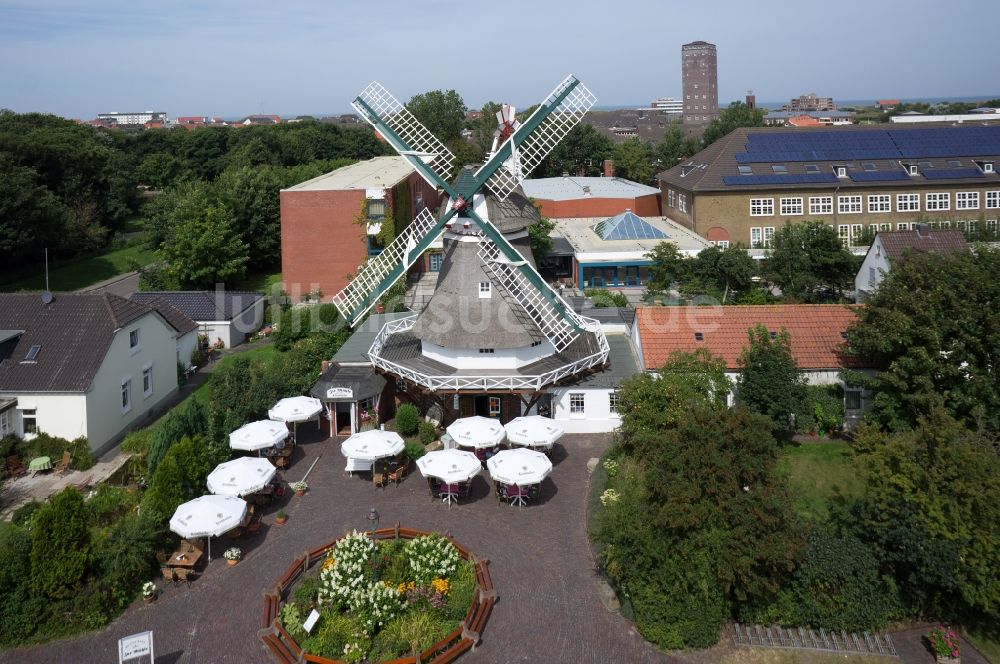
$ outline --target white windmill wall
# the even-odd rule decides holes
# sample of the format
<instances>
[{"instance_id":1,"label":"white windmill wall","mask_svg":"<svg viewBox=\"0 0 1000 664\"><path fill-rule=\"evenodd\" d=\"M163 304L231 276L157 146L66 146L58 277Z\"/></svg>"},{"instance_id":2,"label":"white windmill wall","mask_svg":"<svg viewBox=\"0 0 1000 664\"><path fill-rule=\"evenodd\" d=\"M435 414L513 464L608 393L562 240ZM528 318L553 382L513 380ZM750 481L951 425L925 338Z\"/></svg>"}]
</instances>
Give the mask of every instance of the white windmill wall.
<instances>
[{"instance_id":1,"label":"white windmill wall","mask_svg":"<svg viewBox=\"0 0 1000 664\"><path fill-rule=\"evenodd\" d=\"M504 369L509 370L523 367L554 354L556 350L548 340L544 340L537 346L503 349L492 349L493 353L483 353L476 349L448 348L423 340L422 345L422 353L426 358L438 361L461 370Z\"/></svg>"}]
</instances>

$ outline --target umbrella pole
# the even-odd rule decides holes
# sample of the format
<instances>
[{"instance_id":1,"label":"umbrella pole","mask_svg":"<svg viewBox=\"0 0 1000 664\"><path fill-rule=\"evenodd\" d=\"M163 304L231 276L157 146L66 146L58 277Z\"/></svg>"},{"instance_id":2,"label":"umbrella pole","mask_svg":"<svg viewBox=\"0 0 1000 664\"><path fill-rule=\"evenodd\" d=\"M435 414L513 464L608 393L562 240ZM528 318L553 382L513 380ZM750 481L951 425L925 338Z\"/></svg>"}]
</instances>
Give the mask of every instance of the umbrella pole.
<instances>
[{"instance_id":1,"label":"umbrella pole","mask_svg":"<svg viewBox=\"0 0 1000 664\"><path fill-rule=\"evenodd\" d=\"M208 535L207 538L208 561L209 562L211 562L211 535Z\"/></svg>"}]
</instances>

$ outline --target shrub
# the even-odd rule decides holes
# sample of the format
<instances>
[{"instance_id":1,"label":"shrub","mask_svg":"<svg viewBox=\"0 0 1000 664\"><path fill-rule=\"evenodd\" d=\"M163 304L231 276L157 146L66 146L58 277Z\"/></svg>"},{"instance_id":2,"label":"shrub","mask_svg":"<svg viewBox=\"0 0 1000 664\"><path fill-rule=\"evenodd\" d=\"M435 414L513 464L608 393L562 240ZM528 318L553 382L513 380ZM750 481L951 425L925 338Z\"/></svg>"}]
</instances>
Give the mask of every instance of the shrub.
<instances>
[{"instance_id":1,"label":"shrub","mask_svg":"<svg viewBox=\"0 0 1000 664\"><path fill-rule=\"evenodd\" d=\"M458 551L450 541L438 534L431 534L414 538L407 543L406 550L409 561L410 569L416 582L425 585L429 584L434 578L446 578L455 572L461 559Z\"/></svg>"},{"instance_id":2,"label":"shrub","mask_svg":"<svg viewBox=\"0 0 1000 664\"><path fill-rule=\"evenodd\" d=\"M622 293L610 291L606 289L585 289L585 295L591 299L596 308L600 308L615 307L624 308L629 306L628 298Z\"/></svg>"},{"instance_id":3,"label":"shrub","mask_svg":"<svg viewBox=\"0 0 1000 664\"><path fill-rule=\"evenodd\" d=\"M147 463L150 477L154 475L157 466L165 456L170 447L185 437L193 437L205 433L207 425L207 416L204 405L197 399L187 399L183 405L170 411L154 428L152 435Z\"/></svg>"},{"instance_id":4,"label":"shrub","mask_svg":"<svg viewBox=\"0 0 1000 664\"><path fill-rule=\"evenodd\" d=\"M89 538L89 512L79 492L75 488L69 487L53 497L39 509L35 516L31 533L31 577L33 590L52 598L70 597L78 589L87 570L91 549Z\"/></svg>"},{"instance_id":5,"label":"shrub","mask_svg":"<svg viewBox=\"0 0 1000 664\"><path fill-rule=\"evenodd\" d=\"M400 614L403 608L398 591L394 588L378 581L373 581L351 594L348 601L349 608L355 618L366 630L369 636Z\"/></svg>"},{"instance_id":6,"label":"shrub","mask_svg":"<svg viewBox=\"0 0 1000 664\"><path fill-rule=\"evenodd\" d=\"M404 453L409 460L416 460L426 454L426 450L423 444L414 440L410 440L406 442L404 449Z\"/></svg>"},{"instance_id":7,"label":"shrub","mask_svg":"<svg viewBox=\"0 0 1000 664\"><path fill-rule=\"evenodd\" d=\"M472 601L476 588L475 567L468 561L462 561L455 572L450 578L450 591L447 603L441 613L448 619L454 621L462 620Z\"/></svg>"},{"instance_id":8,"label":"shrub","mask_svg":"<svg viewBox=\"0 0 1000 664\"><path fill-rule=\"evenodd\" d=\"M108 595L108 608L111 613L117 613L136 597L144 581L155 572L155 551L164 532L147 517L134 514L128 514L116 522L104 537L95 544L95 558L98 563L100 585Z\"/></svg>"},{"instance_id":9,"label":"shrub","mask_svg":"<svg viewBox=\"0 0 1000 664\"><path fill-rule=\"evenodd\" d=\"M318 592L318 603L336 608L346 605L354 594L366 587L371 571L371 562L373 555L373 542L366 534L354 531L339 540L328 555L320 575L321 582Z\"/></svg>"},{"instance_id":10,"label":"shrub","mask_svg":"<svg viewBox=\"0 0 1000 664\"><path fill-rule=\"evenodd\" d=\"M132 510L137 501L135 494L129 493L125 488L102 484L87 502L94 523L100 525L109 525L117 519Z\"/></svg>"},{"instance_id":11,"label":"shrub","mask_svg":"<svg viewBox=\"0 0 1000 664\"><path fill-rule=\"evenodd\" d=\"M36 500L32 500L18 508L13 512L12 519L13 524L24 525L28 523L42 505L42 503Z\"/></svg>"},{"instance_id":12,"label":"shrub","mask_svg":"<svg viewBox=\"0 0 1000 664\"><path fill-rule=\"evenodd\" d=\"M395 422L397 431L403 436L411 436L417 433L421 421L418 409L414 404L403 404L396 410Z\"/></svg>"},{"instance_id":13,"label":"shrub","mask_svg":"<svg viewBox=\"0 0 1000 664\"><path fill-rule=\"evenodd\" d=\"M437 435L435 426L430 422L424 421L420 421L418 427L418 433L420 441L425 446L434 441Z\"/></svg>"},{"instance_id":14,"label":"shrub","mask_svg":"<svg viewBox=\"0 0 1000 664\"><path fill-rule=\"evenodd\" d=\"M41 456L49 456L54 463L62 459L64 451L69 451L72 457L71 468L78 470L86 470L93 466L95 462L89 446L88 440L84 437L80 437L71 441L42 432L38 432L32 440L20 439L15 439L16 451L26 463L29 459Z\"/></svg>"}]
</instances>

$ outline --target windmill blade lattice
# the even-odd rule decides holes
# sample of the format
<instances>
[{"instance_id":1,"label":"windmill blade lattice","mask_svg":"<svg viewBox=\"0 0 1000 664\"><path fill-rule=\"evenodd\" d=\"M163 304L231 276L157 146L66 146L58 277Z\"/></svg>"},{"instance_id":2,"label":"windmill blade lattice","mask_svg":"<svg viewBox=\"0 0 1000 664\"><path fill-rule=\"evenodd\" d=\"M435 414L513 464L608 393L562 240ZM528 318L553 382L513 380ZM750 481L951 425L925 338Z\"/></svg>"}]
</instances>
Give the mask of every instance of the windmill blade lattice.
<instances>
[{"instance_id":1,"label":"windmill blade lattice","mask_svg":"<svg viewBox=\"0 0 1000 664\"><path fill-rule=\"evenodd\" d=\"M555 107L534 131L518 145L516 132L508 141L512 141L513 154L503 167L497 169L487 180L487 187L503 201L529 175L596 103L596 97L586 86L570 75L558 85L534 113L541 113L557 101L570 86L576 85ZM530 117L523 125L532 125Z\"/></svg>"},{"instance_id":2,"label":"windmill blade lattice","mask_svg":"<svg viewBox=\"0 0 1000 664\"><path fill-rule=\"evenodd\" d=\"M380 286L396 271L400 277L419 257L421 253L414 251L418 242L433 231L438 222L426 207L415 218L383 251L368 260L345 288L332 297L332 302L352 327L377 301L378 296L385 289Z\"/></svg>"},{"instance_id":3,"label":"windmill blade lattice","mask_svg":"<svg viewBox=\"0 0 1000 664\"><path fill-rule=\"evenodd\" d=\"M575 340L579 333L567 319L566 315L575 316L571 308L563 301L565 313L559 311L538 287L530 282L521 272L532 267L524 261L515 265L505 259L501 254L499 247L486 236L481 236L479 243L478 255L485 268L504 295L512 299L540 330L559 352ZM539 280L554 300L560 298L539 276ZM578 321L579 326L583 327L583 321Z\"/></svg>"},{"instance_id":4,"label":"windmill blade lattice","mask_svg":"<svg viewBox=\"0 0 1000 664\"><path fill-rule=\"evenodd\" d=\"M440 176L446 180L451 177L455 161L455 157L445 145L417 120L408 109L378 82L373 82L365 88L352 105L367 121L377 128L377 124L371 116L372 112L404 142L399 145L394 136L383 136L395 149L406 157L421 158ZM429 182L433 187L438 185L433 182Z\"/></svg>"}]
</instances>

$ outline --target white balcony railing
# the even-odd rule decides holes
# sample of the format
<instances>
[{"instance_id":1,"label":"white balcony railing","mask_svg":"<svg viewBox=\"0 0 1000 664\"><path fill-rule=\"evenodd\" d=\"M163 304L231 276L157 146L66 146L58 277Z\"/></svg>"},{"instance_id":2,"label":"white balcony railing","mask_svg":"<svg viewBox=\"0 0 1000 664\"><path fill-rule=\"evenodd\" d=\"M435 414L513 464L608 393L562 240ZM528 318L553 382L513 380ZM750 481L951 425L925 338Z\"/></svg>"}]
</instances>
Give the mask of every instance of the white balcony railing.
<instances>
[{"instance_id":1,"label":"white balcony railing","mask_svg":"<svg viewBox=\"0 0 1000 664\"><path fill-rule=\"evenodd\" d=\"M590 368L606 364L609 352L609 344L599 322L595 319L579 316L586 330L594 334L598 345L597 352L543 373L532 375L513 373L493 375L465 375L459 374L438 375L428 374L383 357L382 351L390 335L409 331L414 325L417 314L404 318L393 320L383 326L369 350L368 356L375 367L434 391L473 391L538 390L547 385Z\"/></svg>"}]
</instances>

